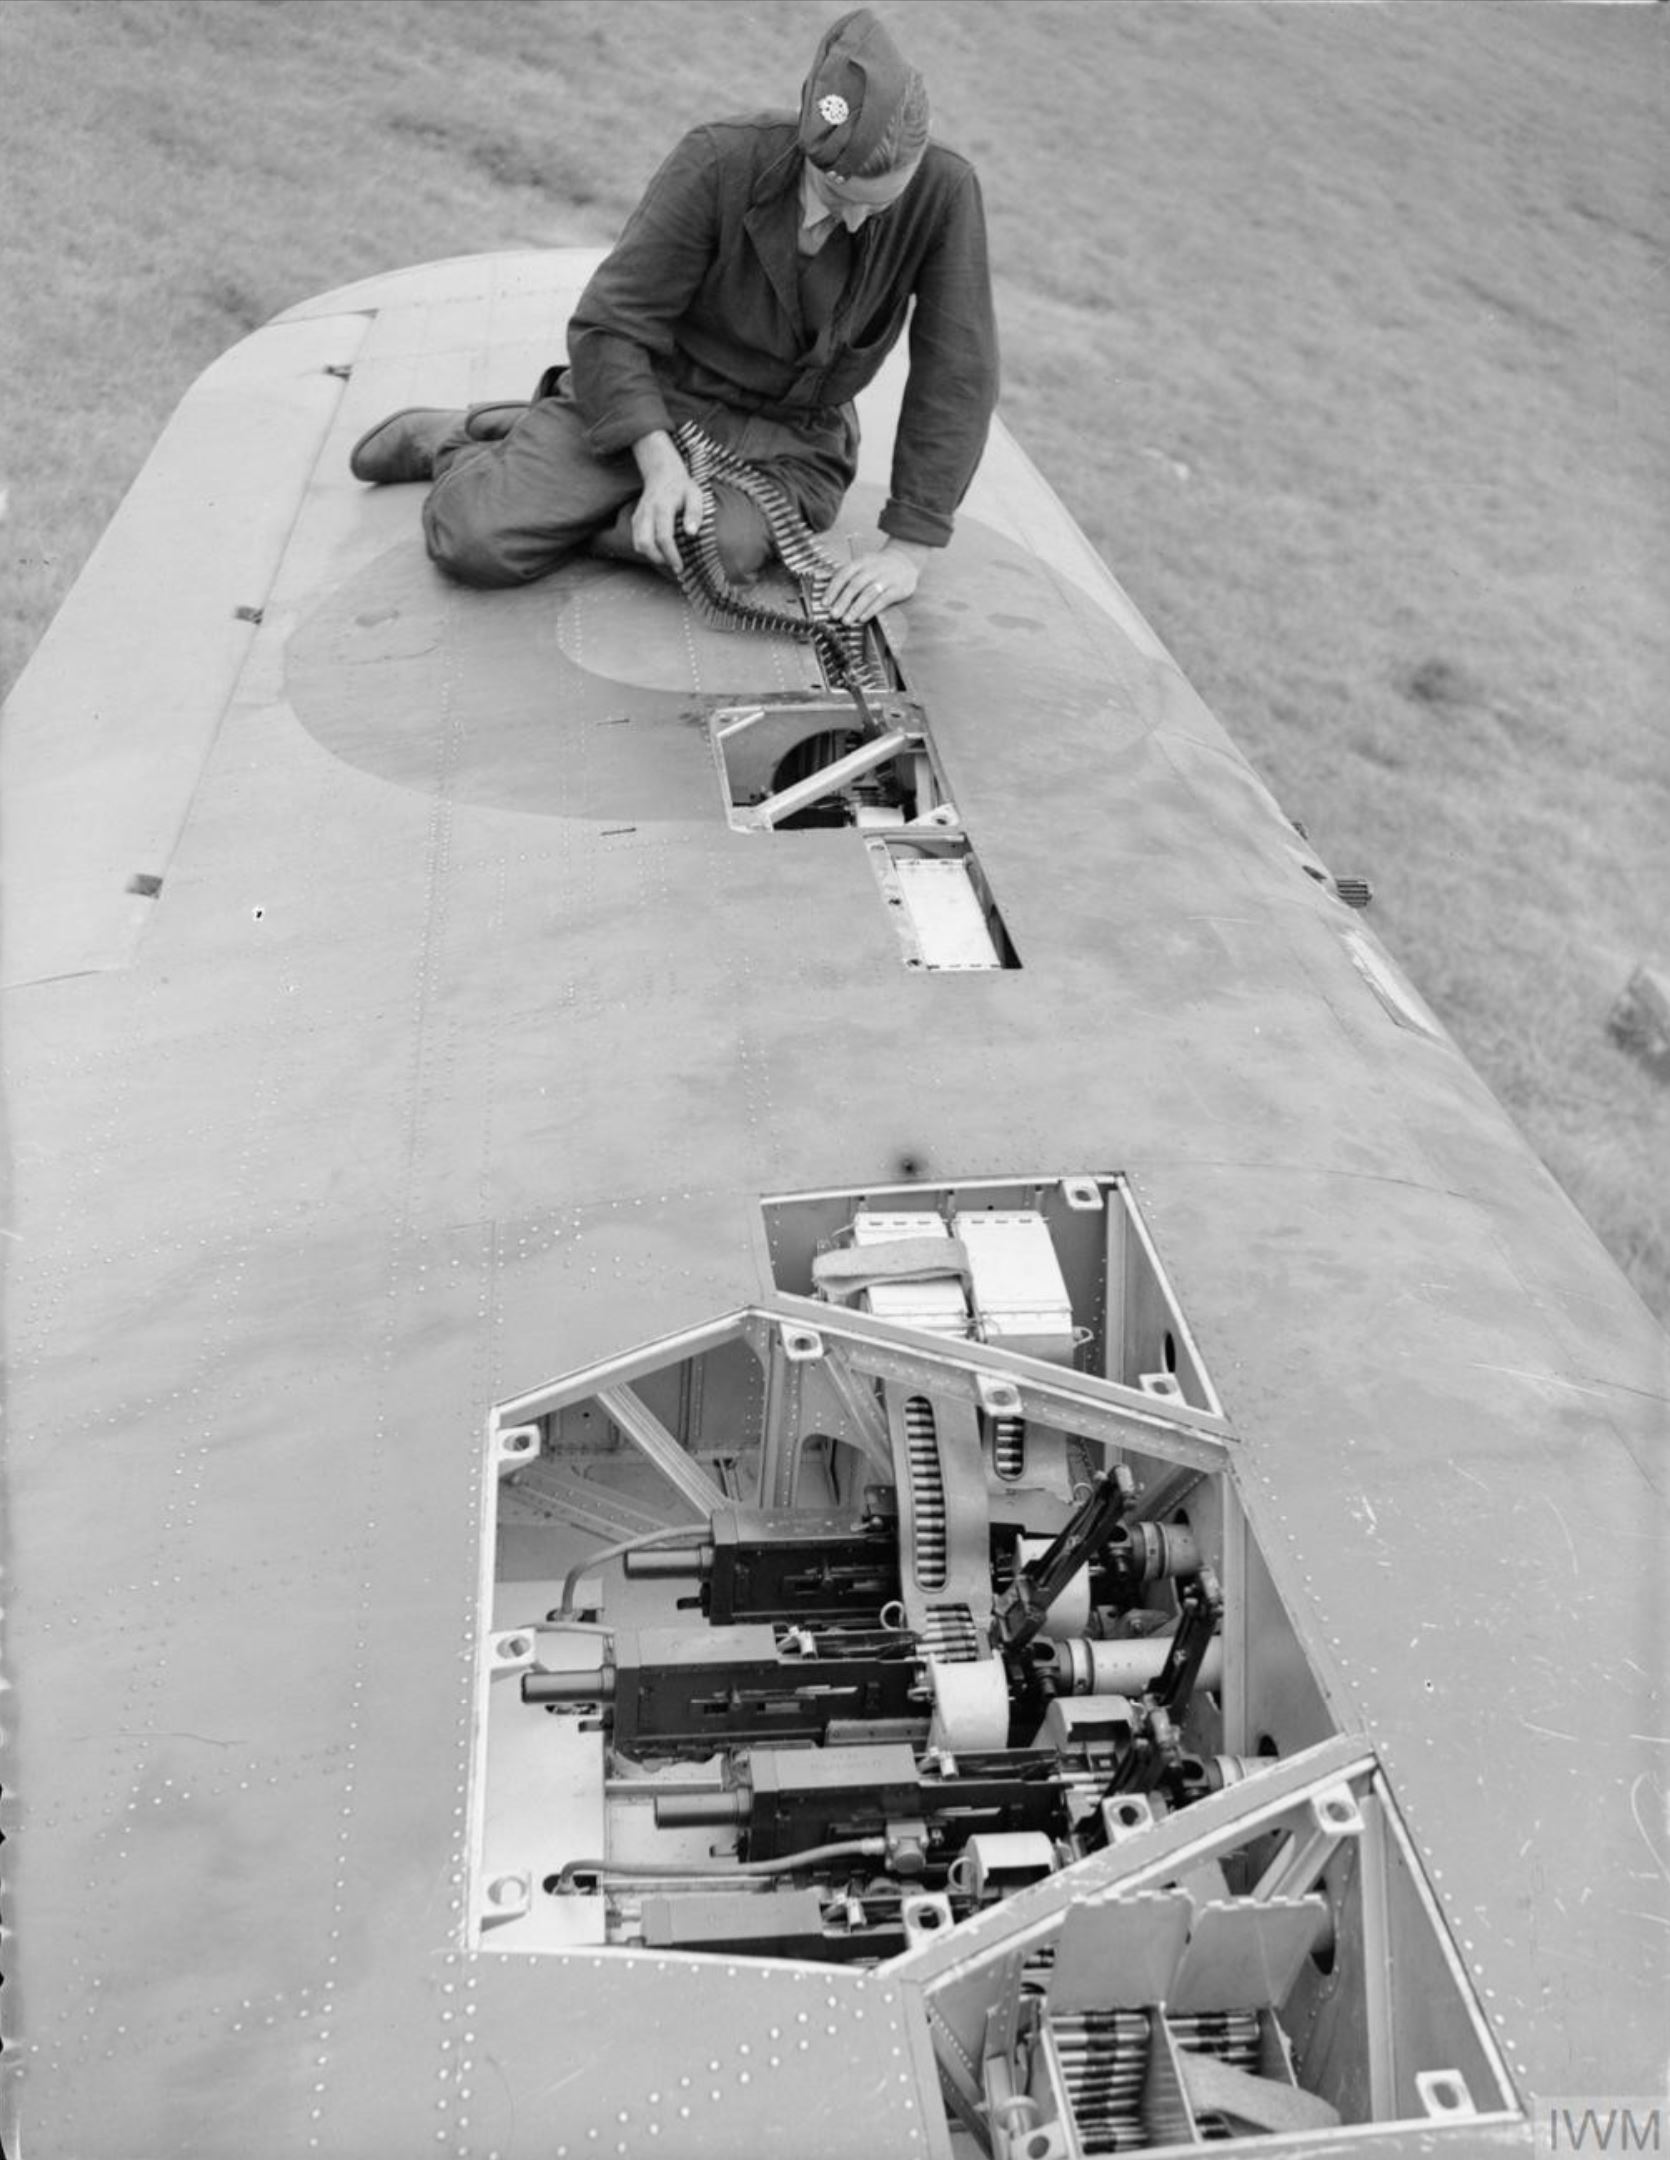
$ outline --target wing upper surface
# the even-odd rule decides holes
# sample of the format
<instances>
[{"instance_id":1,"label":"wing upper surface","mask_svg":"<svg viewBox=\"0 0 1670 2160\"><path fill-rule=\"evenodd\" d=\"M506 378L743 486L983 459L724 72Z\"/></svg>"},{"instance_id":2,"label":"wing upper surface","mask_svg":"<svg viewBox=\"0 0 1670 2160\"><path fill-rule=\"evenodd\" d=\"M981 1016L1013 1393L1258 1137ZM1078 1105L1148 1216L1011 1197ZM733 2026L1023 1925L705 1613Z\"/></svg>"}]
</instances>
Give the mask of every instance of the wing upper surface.
<instances>
[{"instance_id":1,"label":"wing upper surface","mask_svg":"<svg viewBox=\"0 0 1670 2160\"><path fill-rule=\"evenodd\" d=\"M1652 1711L1666 1385L1663 1339L1416 997L1392 1011L1351 954L1356 922L1316 880L1278 809L1010 442L996 440L951 555L911 611L902 658L1023 964L994 974L909 974L850 833L739 834L727 823L703 701L790 694L806 680L802 648L705 632L653 577L590 562L526 592L466 594L424 561L413 490L359 488L346 447L384 409L517 395L553 354L586 258L473 259L325 295L238 348L188 401L21 686L7 723L10 1454L12 1921L24 1949L5 2007L28 2053L17 2104L37 2152L495 2150L594 2120L689 2151L737 2152L736 2107L757 2107L761 2152L940 2150L925 2041L893 2034L889 1982L843 1972L674 1963L646 2015L617 1959L540 1965L462 1948L484 1421L493 1402L772 1294L758 1214L764 1194L1114 1161L1129 1175L1226 1397L1247 1504L1344 1726L1375 1732L1516 2068L1551 2090L1606 2062L1636 2091L1656 2074L1664 1873L1650 1811ZM892 379L879 390L851 527L880 501ZM580 2069L544 2072L550 2033L593 2017L608 2040Z\"/></svg>"}]
</instances>

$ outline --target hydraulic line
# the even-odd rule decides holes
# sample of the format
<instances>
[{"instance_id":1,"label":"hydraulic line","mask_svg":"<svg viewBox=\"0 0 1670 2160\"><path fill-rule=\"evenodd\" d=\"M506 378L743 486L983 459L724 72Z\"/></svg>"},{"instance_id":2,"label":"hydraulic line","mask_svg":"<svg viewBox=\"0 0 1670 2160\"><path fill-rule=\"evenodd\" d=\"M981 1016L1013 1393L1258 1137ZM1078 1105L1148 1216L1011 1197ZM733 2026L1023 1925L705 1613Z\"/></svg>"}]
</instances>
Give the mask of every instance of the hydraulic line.
<instances>
[{"instance_id":1,"label":"hydraulic line","mask_svg":"<svg viewBox=\"0 0 1670 2160\"><path fill-rule=\"evenodd\" d=\"M652 1545L678 1540L687 1544L707 1538L709 1533L706 1525L684 1524L644 1533L594 1551L570 1569L565 1577L561 1601L548 1618L552 1621L568 1621L572 1615L574 1598L582 1577L600 1564Z\"/></svg>"},{"instance_id":2,"label":"hydraulic line","mask_svg":"<svg viewBox=\"0 0 1670 2160\"><path fill-rule=\"evenodd\" d=\"M867 657L863 627L835 622L822 607L821 595L834 571L783 488L689 421L675 429L674 439L693 477L709 501L700 531L681 551L680 585L700 616L724 628L762 631L813 645L831 681L848 688L868 733L875 727L864 694L889 687ZM764 516L779 558L800 584L805 615L747 600L727 579L718 552L711 498L714 485L721 483L746 496Z\"/></svg>"},{"instance_id":3,"label":"hydraulic line","mask_svg":"<svg viewBox=\"0 0 1670 2160\"><path fill-rule=\"evenodd\" d=\"M852 1857L880 1858L887 1854L887 1841L883 1836L831 1842L770 1860L742 1863L684 1864L577 1859L567 1862L557 1876L557 1894L571 1894L575 1889L573 1878L579 1874L610 1878L676 1880L686 1878L725 1880L741 1876L767 1877L802 1870L825 1862Z\"/></svg>"}]
</instances>

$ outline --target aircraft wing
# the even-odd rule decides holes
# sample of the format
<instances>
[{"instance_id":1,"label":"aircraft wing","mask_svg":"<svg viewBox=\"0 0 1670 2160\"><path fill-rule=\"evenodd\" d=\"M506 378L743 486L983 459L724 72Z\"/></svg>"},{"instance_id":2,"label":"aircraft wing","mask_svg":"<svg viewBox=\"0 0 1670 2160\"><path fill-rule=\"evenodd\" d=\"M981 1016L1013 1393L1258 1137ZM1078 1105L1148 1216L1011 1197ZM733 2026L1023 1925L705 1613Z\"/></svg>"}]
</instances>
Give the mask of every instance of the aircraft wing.
<instances>
[{"instance_id":1,"label":"aircraft wing","mask_svg":"<svg viewBox=\"0 0 1670 2160\"><path fill-rule=\"evenodd\" d=\"M466 592L425 560L414 489L360 487L347 448L385 410L520 395L555 354L590 256L474 257L367 281L294 309L220 360L187 397L14 695L1 739L7 1141L7 2124L27 2156L185 2155L1060 2155L1088 2151L1123 2088L1150 2149L1197 2142L1216 2111L1267 2150L1526 2150L1544 2097L1658 2093L1666 1986L1663 1333L1009 437L999 428L950 550L876 651L872 733L800 637L723 633L649 572L590 558L525 591ZM862 543L883 494L897 369L878 384L843 534ZM1082 2039L1135 2016L1142 2064L1084 2073ZM1202 2071L1199 2018L1242 2019L1254 2054ZM1072 1580L1046 1600L1047 1545L1063 1537Z\"/></svg>"}]
</instances>

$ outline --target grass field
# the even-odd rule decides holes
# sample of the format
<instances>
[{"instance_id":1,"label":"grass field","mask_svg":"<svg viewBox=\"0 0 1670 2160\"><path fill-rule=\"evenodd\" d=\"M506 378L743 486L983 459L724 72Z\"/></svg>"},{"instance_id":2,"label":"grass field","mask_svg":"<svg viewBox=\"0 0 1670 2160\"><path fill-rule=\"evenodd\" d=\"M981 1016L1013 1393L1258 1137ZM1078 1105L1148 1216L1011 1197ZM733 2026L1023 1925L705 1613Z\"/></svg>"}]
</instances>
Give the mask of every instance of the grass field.
<instances>
[{"instance_id":1,"label":"grass field","mask_svg":"<svg viewBox=\"0 0 1670 2160\"><path fill-rule=\"evenodd\" d=\"M1670 1090L1608 1041L1606 1012L1636 960L1670 952L1670 9L1577 6L1227 7L1138 0L895 0L882 11L931 79L939 133L980 162L991 217L1006 365L1005 415L1206 697L1335 869L1372 879L1376 925L1660 1316L1670 1315ZM791 101L830 0L0 0L3 160L4 674L14 676L187 383L220 349L294 299L387 266L508 245L608 241L680 126L711 114Z\"/></svg>"}]
</instances>

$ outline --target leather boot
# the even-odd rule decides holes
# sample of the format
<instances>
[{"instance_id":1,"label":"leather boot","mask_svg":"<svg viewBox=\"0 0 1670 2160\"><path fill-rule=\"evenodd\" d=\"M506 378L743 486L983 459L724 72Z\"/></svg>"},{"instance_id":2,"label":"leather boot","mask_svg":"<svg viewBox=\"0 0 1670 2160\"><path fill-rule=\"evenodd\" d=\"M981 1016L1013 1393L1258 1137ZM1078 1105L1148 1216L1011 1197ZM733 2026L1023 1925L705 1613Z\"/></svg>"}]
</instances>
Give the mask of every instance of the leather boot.
<instances>
[{"instance_id":1,"label":"leather boot","mask_svg":"<svg viewBox=\"0 0 1670 2160\"><path fill-rule=\"evenodd\" d=\"M612 524L593 535L586 551L604 559L649 567L645 558L640 555L633 543L631 526L635 503L629 502L622 507Z\"/></svg>"},{"instance_id":2,"label":"leather boot","mask_svg":"<svg viewBox=\"0 0 1670 2160\"><path fill-rule=\"evenodd\" d=\"M435 456L443 440L465 422L466 414L458 409L405 408L385 418L361 437L350 452L350 470L357 479L377 485L431 480Z\"/></svg>"}]
</instances>

